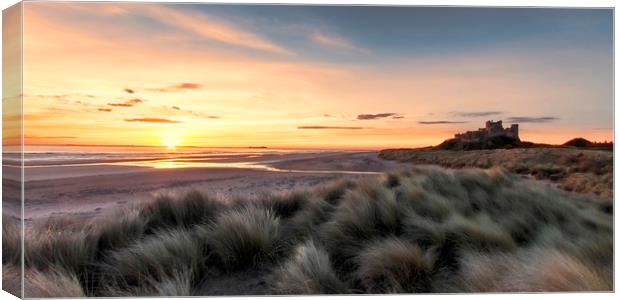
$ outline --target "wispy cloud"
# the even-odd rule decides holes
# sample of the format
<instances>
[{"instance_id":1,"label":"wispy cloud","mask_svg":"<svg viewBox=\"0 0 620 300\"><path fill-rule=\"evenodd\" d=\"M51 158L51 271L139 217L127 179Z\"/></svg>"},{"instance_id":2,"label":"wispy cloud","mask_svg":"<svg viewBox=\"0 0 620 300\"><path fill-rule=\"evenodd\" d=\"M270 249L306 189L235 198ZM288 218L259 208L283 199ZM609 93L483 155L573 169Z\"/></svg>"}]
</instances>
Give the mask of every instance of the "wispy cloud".
<instances>
[{"instance_id":1,"label":"wispy cloud","mask_svg":"<svg viewBox=\"0 0 620 300\"><path fill-rule=\"evenodd\" d=\"M548 117L511 117L507 119L508 122L517 123L546 123L558 120L560 118L554 117L550 117L546 116Z\"/></svg>"},{"instance_id":2,"label":"wispy cloud","mask_svg":"<svg viewBox=\"0 0 620 300\"><path fill-rule=\"evenodd\" d=\"M357 116L357 119L360 120L372 120L385 118L390 117L397 119L401 118L403 117L395 113L378 113L376 114L361 114Z\"/></svg>"},{"instance_id":3,"label":"wispy cloud","mask_svg":"<svg viewBox=\"0 0 620 300\"><path fill-rule=\"evenodd\" d=\"M145 101L143 100L138 98L134 98L121 103L108 103L107 105L115 107L132 107L136 105L137 104L142 103Z\"/></svg>"},{"instance_id":4,"label":"wispy cloud","mask_svg":"<svg viewBox=\"0 0 620 300\"><path fill-rule=\"evenodd\" d=\"M197 83L180 83L178 84L164 87L156 88L152 88L148 89L149 91L164 92L170 92L186 90L198 90L202 88L202 85Z\"/></svg>"},{"instance_id":5,"label":"wispy cloud","mask_svg":"<svg viewBox=\"0 0 620 300\"><path fill-rule=\"evenodd\" d=\"M126 122L137 122L156 123L179 123L181 122L162 118L134 118L132 119L125 119Z\"/></svg>"},{"instance_id":6,"label":"wispy cloud","mask_svg":"<svg viewBox=\"0 0 620 300\"><path fill-rule=\"evenodd\" d=\"M201 37L231 45L279 54L292 55L293 52L253 33L246 31L224 22L213 16L202 13L188 11L152 4L140 6L136 12L144 14L158 21L173 27L187 31Z\"/></svg>"},{"instance_id":7,"label":"wispy cloud","mask_svg":"<svg viewBox=\"0 0 620 300\"><path fill-rule=\"evenodd\" d=\"M178 89L200 89L202 86L200 84L194 83L182 83L175 86Z\"/></svg>"},{"instance_id":8,"label":"wispy cloud","mask_svg":"<svg viewBox=\"0 0 620 300\"><path fill-rule=\"evenodd\" d=\"M346 126L298 126L297 129L320 129L318 130L327 129L334 129L351 130L370 129L369 127L364 127Z\"/></svg>"},{"instance_id":9,"label":"wispy cloud","mask_svg":"<svg viewBox=\"0 0 620 300\"><path fill-rule=\"evenodd\" d=\"M427 125L446 124L460 124L469 123L465 121L453 121L439 120L437 121L419 121L418 124Z\"/></svg>"},{"instance_id":10,"label":"wispy cloud","mask_svg":"<svg viewBox=\"0 0 620 300\"><path fill-rule=\"evenodd\" d=\"M75 101L74 102L74 103L82 106L90 106L94 105L92 103L79 100Z\"/></svg>"},{"instance_id":11,"label":"wispy cloud","mask_svg":"<svg viewBox=\"0 0 620 300\"><path fill-rule=\"evenodd\" d=\"M105 112L111 112L112 110L113 109L105 108L99 108L98 111Z\"/></svg>"},{"instance_id":12,"label":"wispy cloud","mask_svg":"<svg viewBox=\"0 0 620 300\"><path fill-rule=\"evenodd\" d=\"M497 115L501 114L503 112L497 111L478 111L474 112L456 112L452 113L456 116L465 117L481 117Z\"/></svg>"},{"instance_id":13,"label":"wispy cloud","mask_svg":"<svg viewBox=\"0 0 620 300\"><path fill-rule=\"evenodd\" d=\"M218 119L222 118L220 116L212 115L205 114L193 111L189 110L191 111L187 111L192 115L193 115L197 117L208 119Z\"/></svg>"},{"instance_id":14,"label":"wispy cloud","mask_svg":"<svg viewBox=\"0 0 620 300\"><path fill-rule=\"evenodd\" d=\"M185 114L201 118L210 119L220 119L221 117L219 116L202 113L191 110L185 110L178 106L169 106L171 107L166 107L166 109L173 110L180 113L185 113Z\"/></svg>"},{"instance_id":15,"label":"wispy cloud","mask_svg":"<svg viewBox=\"0 0 620 300\"><path fill-rule=\"evenodd\" d=\"M310 36L311 40L318 44L332 48L349 51L350 52L354 52L364 54L369 54L370 52L366 49L357 46L352 43L344 38L337 36L320 32L313 32Z\"/></svg>"},{"instance_id":16,"label":"wispy cloud","mask_svg":"<svg viewBox=\"0 0 620 300\"><path fill-rule=\"evenodd\" d=\"M63 102L68 102L70 98L95 98L95 96L90 94L74 93L70 94L27 94L23 96L26 97L34 97L44 99L54 99Z\"/></svg>"}]
</instances>

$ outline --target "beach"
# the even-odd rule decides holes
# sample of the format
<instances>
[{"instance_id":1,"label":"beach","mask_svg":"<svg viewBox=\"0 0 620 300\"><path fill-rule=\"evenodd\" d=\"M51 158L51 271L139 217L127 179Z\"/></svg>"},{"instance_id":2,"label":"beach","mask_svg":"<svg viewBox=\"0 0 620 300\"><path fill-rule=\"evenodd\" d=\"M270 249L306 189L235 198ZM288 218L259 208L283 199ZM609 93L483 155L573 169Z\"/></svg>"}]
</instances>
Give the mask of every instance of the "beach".
<instances>
[{"instance_id":1,"label":"beach","mask_svg":"<svg viewBox=\"0 0 620 300\"><path fill-rule=\"evenodd\" d=\"M25 221L68 216L78 219L88 219L110 210L151 200L161 195L176 197L194 190L199 191L225 201L241 197L250 198L264 192L284 193L297 189L313 188L342 178L377 177L384 173L405 168L405 164L380 159L377 152L335 151L276 152L270 151L250 153L221 153L205 155L193 154L182 154L164 158L155 155L142 159L116 157L103 160L91 157L79 160L32 160L25 163ZM13 168L5 165L5 170Z\"/></svg>"},{"instance_id":2,"label":"beach","mask_svg":"<svg viewBox=\"0 0 620 300\"><path fill-rule=\"evenodd\" d=\"M228 149L213 151L200 151L172 153L154 152L109 152L87 153L83 152L67 153L45 152L27 154L24 163L24 179L25 185L24 218L27 224L38 219L69 217L79 220L89 219L104 212L149 201L160 196L180 197L191 191L198 191L224 202L240 198L251 199L265 193L289 193L296 190L307 190L343 179L355 179L367 177L378 177L384 174L409 169L414 165L434 164L454 168L488 168L488 165L455 166L444 164L440 161L397 159L389 160L385 151L347 151L307 150L301 151L266 149ZM11 178L18 177L18 168L9 162L3 165L3 173L15 175L4 179L5 214L19 215L19 185ZM481 157L489 153L498 155L508 151L497 150L478 153L456 152L450 155L465 158L477 154ZM540 184L568 189L552 180L526 175ZM603 155L607 152L558 150L552 149L557 152L581 153ZM517 173L512 166L495 163L495 165ZM438 159L446 153L432 152ZM425 152L416 152L419 156Z\"/></svg>"},{"instance_id":3,"label":"beach","mask_svg":"<svg viewBox=\"0 0 620 300\"><path fill-rule=\"evenodd\" d=\"M612 221L613 204L607 199L607 166L612 153L571 149L530 149L467 151L389 150L380 151L241 149L179 149L175 152L158 149L90 149L80 147L66 151L33 151L24 153L24 230L25 284L32 295L97 296L153 295L242 295L354 293L388 293L394 284L399 292L550 291L551 269L563 272L558 290L611 290ZM22 237L19 225L21 160L11 155L3 163L3 240L5 285L14 292L20 281L14 268L21 260ZM593 193L594 189L581 189L584 179L575 184L574 178L593 178L606 193ZM36 282L52 282L60 277L64 285L51 291ZM528 165L511 166L509 156ZM305 269L309 264L317 268L316 272ZM480 265L489 274L480 276ZM573 276L584 277L574 285ZM489 286L488 277L499 278ZM60 271L45 269L56 264ZM160 290L162 281L170 290Z\"/></svg>"}]
</instances>

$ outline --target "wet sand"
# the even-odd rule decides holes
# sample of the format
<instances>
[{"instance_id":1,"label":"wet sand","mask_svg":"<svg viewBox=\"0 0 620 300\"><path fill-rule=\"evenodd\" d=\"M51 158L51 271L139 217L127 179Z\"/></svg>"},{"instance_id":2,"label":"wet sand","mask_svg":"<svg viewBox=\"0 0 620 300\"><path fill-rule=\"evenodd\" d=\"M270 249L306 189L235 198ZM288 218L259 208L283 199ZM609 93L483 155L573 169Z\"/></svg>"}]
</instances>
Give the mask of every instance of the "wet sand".
<instances>
[{"instance_id":1,"label":"wet sand","mask_svg":"<svg viewBox=\"0 0 620 300\"><path fill-rule=\"evenodd\" d=\"M91 163L82 165L34 167L26 168L25 175L26 186L25 197L25 218L27 222L48 217L68 216L80 218L90 218L108 210L152 199L159 195L181 195L191 190L197 190L219 198L223 201L237 197L252 198L263 191L276 192L286 192L299 188L311 188L343 178L375 177L380 176L385 172L407 167L403 164L379 159L376 152L328 152L330 153L286 154L278 154L271 157L228 157L203 163L206 167L201 167L201 163L184 164L185 160L178 160L166 165L140 163L123 165Z\"/></svg>"}]
</instances>

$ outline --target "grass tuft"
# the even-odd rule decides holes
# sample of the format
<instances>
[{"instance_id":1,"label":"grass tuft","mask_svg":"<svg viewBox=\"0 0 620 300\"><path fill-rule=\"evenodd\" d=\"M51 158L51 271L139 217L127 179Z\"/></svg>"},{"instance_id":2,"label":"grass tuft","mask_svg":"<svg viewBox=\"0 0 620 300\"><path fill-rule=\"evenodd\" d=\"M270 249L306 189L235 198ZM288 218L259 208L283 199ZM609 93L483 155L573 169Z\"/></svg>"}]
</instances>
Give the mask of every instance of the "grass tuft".
<instances>
[{"instance_id":1,"label":"grass tuft","mask_svg":"<svg viewBox=\"0 0 620 300\"><path fill-rule=\"evenodd\" d=\"M273 280L274 282L274 292L278 294L302 294L306 295L311 294L328 294L347 293L347 286L336 276L331 264L329 257L326 251L317 245L311 239L297 247L294 252L293 257L277 270Z\"/></svg>"},{"instance_id":2,"label":"grass tuft","mask_svg":"<svg viewBox=\"0 0 620 300\"><path fill-rule=\"evenodd\" d=\"M21 265L22 241L22 234L20 229L20 224L15 224L19 220L14 219L7 215L2 215L2 263L5 265L9 263L16 265Z\"/></svg>"},{"instance_id":3,"label":"grass tuft","mask_svg":"<svg viewBox=\"0 0 620 300\"><path fill-rule=\"evenodd\" d=\"M118 286L121 290L140 291L155 291L154 286L159 286L168 283L180 274L185 274L180 282L184 282L188 278L193 279L194 272L204 268L205 254L205 245L187 230L174 230L161 232L133 244L126 248L109 253L101 267L101 271L104 275L102 281L104 285Z\"/></svg>"},{"instance_id":4,"label":"grass tuft","mask_svg":"<svg viewBox=\"0 0 620 300\"><path fill-rule=\"evenodd\" d=\"M354 259L357 254L369 241L378 236L383 236L400 233L401 228L402 212L392 191L377 183L362 186L345 194L342 201L333 213L330 221L322 225L319 232L320 237L340 271L345 273L353 271L358 265Z\"/></svg>"},{"instance_id":5,"label":"grass tuft","mask_svg":"<svg viewBox=\"0 0 620 300\"><path fill-rule=\"evenodd\" d=\"M25 269L24 276L24 287L25 297L32 298L38 298L61 297L65 298L74 297L85 297L85 294L81 286L76 274L67 271L56 267L46 270L45 272L34 269Z\"/></svg>"},{"instance_id":6,"label":"grass tuft","mask_svg":"<svg viewBox=\"0 0 620 300\"><path fill-rule=\"evenodd\" d=\"M90 229L86 228L76 230L72 229L43 228L26 231L25 236L24 254L25 266L43 270L50 268L61 268L71 272L79 273L84 271L92 262L96 251Z\"/></svg>"},{"instance_id":7,"label":"grass tuft","mask_svg":"<svg viewBox=\"0 0 620 300\"><path fill-rule=\"evenodd\" d=\"M221 203L205 196L199 192L193 191L184 196L179 199L163 196L157 198L142 209L142 217L147 220L146 231L151 233L161 229L182 227L187 228L199 224L206 223L212 220L222 206Z\"/></svg>"},{"instance_id":8,"label":"grass tuft","mask_svg":"<svg viewBox=\"0 0 620 300\"><path fill-rule=\"evenodd\" d=\"M376 241L371 244L359 254L358 258L360 266L356 274L366 292L371 293L408 293L429 292L432 280L433 256L423 252L417 245L402 240L394 237L389 237L384 239Z\"/></svg>"},{"instance_id":9,"label":"grass tuft","mask_svg":"<svg viewBox=\"0 0 620 300\"><path fill-rule=\"evenodd\" d=\"M275 261L279 252L282 242L280 239L280 220L272 210L267 209L254 205L248 205L243 207L237 208L223 213L218 216L210 227L209 238L213 246L215 253L220 259L226 269L233 270L259 265L265 262Z\"/></svg>"},{"instance_id":10,"label":"grass tuft","mask_svg":"<svg viewBox=\"0 0 620 300\"><path fill-rule=\"evenodd\" d=\"M587 265L567 253L551 249L531 248L514 254L498 253L491 255L476 253L470 253L463 258L463 269L460 275L464 290L470 292L559 292L582 291L609 291L613 289L612 283L604 273Z\"/></svg>"}]
</instances>

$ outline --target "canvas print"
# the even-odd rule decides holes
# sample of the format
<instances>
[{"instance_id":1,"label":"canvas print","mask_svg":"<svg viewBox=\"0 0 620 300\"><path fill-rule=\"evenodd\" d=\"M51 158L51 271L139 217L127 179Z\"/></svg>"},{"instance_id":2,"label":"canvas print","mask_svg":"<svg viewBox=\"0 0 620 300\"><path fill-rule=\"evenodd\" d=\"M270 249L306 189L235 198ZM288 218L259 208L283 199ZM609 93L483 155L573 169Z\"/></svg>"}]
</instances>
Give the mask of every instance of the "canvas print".
<instances>
[{"instance_id":1,"label":"canvas print","mask_svg":"<svg viewBox=\"0 0 620 300\"><path fill-rule=\"evenodd\" d=\"M445 293L613 291L613 9L597 8L358 6L100 2L31 2L19 3L3 12L3 163L2 266L3 288L19 297L92 297Z\"/></svg>"}]
</instances>

